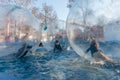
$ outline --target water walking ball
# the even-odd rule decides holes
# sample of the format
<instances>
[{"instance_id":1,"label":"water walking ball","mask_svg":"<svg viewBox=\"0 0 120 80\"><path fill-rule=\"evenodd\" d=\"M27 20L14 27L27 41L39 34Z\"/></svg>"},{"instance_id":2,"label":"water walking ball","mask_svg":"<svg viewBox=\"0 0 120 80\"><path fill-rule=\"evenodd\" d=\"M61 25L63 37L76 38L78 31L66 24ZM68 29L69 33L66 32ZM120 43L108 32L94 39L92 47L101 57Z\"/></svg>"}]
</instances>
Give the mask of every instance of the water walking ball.
<instances>
[{"instance_id":1,"label":"water walking ball","mask_svg":"<svg viewBox=\"0 0 120 80\"><path fill-rule=\"evenodd\" d=\"M99 47L101 51L102 51L104 55L113 59L119 59L120 57L120 22L120 9L119 4L120 6L120 0L115 0L117 1L111 0L75 0L77 1L70 7L70 11L67 20L67 33L69 40L70 43L73 48L76 52L78 54L82 57L83 57L89 60L93 59L93 58L90 51L88 49L88 52L86 51L90 46L93 40L95 40L99 43ZM92 50L94 50L93 48Z\"/></svg>"},{"instance_id":2,"label":"water walking ball","mask_svg":"<svg viewBox=\"0 0 120 80\"><path fill-rule=\"evenodd\" d=\"M38 38L39 28L37 19L33 16L33 14L28 11L29 10L23 8L19 6L13 5L0 5L0 12L1 10L0 15L0 57L3 56L13 53L16 53L21 46L22 46L22 42L25 42L26 40L30 40L32 41L37 39Z\"/></svg>"}]
</instances>

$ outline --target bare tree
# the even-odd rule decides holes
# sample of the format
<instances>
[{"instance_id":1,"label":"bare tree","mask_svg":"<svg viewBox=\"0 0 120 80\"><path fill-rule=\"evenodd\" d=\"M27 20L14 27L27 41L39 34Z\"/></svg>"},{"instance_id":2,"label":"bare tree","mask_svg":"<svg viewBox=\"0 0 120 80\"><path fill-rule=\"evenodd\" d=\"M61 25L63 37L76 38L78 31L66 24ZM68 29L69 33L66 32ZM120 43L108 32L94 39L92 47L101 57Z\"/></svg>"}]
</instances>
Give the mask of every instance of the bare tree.
<instances>
[{"instance_id":1,"label":"bare tree","mask_svg":"<svg viewBox=\"0 0 120 80\"><path fill-rule=\"evenodd\" d=\"M79 11L81 12L82 16L81 17L83 20L83 24L86 25L87 24L87 20L89 15L93 15L93 11L90 9L88 4L89 4L88 0L85 0L87 1L83 3L82 1L80 6L79 4Z\"/></svg>"},{"instance_id":2,"label":"bare tree","mask_svg":"<svg viewBox=\"0 0 120 80\"><path fill-rule=\"evenodd\" d=\"M89 23L90 22L87 22L88 19L90 15L94 15L93 12L89 6L89 1L87 0L86 1L82 0L80 5L77 7L79 7L79 11L81 15L80 18L83 24L82 26L85 28L83 35L83 40L87 40L90 36L87 35L89 34L87 34L89 30L89 26L90 28Z\"/></svg>"},{"instance_id":3,"label":"bare tree","mask_svg":"<svg viewBox=\"0 0 120 80\"><path fill-rule=\"evenodd\" d=\"M53 37L55 32L55 28L57 25L57 20L58 22L57 17L57 15L55 11L53 10L52 6L45 5L47 4L45 2L43 5L43 9L42 9L44 16L44 20L43 18L44 22L43 20L44 26L45 24L48 28L48 35L47 36L49 40L50 36Z\"/></svg>"},{"instance_id":4,"label":"bare tree","mask_svg":"<svg viewBox=\"0 0 120 80\"><path fill-rule=\"evenodd\" d=\"M52 6L50 6L45 3L42 5L42 9L39 8L34 5L35 2L39 0L0 0L0 3L5 4L14 4L22 7L27 9L31 12L32 12L33 15L39 20L40 24L40 29L41 31L43 26L47 26L48 28L47 32L51 33L52 35L54 31L53 32L54 27L58 26L57 25L57 15L55 11L53 10ZM42 34L42 32L39 33Z\"/></svg>"},{"instance_id":5,"label":"bare tree","mask_svg":"<svg viewBox=\"0 0 120 80\"><path fill-rule=\"evenodd\" d=\"M13 4L23 7L27 9L29 9L31 5L35 3L35 2L39 0L0 0L0 3L3 4Z\"/></svg>"},{"instance_id":6,"label":"bare tree","mask_svg":"<svg viewBox=\"0 0 120 80\"><path fill-rule=\"evenodd\" d=\"M55 11L53 10L52 6L50 6L45 3L43 3L41 11L40 9L36 7L32 8L32 12L35 16L35 17L39 19L40 23L40 35L42 39L42 27L47 26L48 30L46 32L48 38L50 38L48 36L53 36L54 34L53 35L55 27L57 26L57 20L58 22L57 17L57 15ZM48 35L48 34L49 34L50 35Z\"/></svg>"}]
</instances>

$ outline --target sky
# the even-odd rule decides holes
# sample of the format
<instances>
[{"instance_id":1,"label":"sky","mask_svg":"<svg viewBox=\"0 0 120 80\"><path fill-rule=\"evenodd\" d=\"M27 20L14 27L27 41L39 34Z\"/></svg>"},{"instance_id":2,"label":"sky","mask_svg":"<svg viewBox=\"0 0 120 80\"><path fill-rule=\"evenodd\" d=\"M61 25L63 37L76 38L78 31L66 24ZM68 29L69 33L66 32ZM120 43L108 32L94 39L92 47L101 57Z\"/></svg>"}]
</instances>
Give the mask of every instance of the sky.
<instances>
[{"instance_id":1,"label":"sky","mask_svg":"<svg viewBox=\"0 0 120 80\"><path fill-rule=\"evenodd\" d=\"M41 8L42 4L42 3L46 3L48 5L52 6L55 11L56 11L57 15L60 20L66 20L67 18L68 12L69 14L69 9L67 7L68 0L39 0L38 4Z\"/></svg>"}]
</instances>

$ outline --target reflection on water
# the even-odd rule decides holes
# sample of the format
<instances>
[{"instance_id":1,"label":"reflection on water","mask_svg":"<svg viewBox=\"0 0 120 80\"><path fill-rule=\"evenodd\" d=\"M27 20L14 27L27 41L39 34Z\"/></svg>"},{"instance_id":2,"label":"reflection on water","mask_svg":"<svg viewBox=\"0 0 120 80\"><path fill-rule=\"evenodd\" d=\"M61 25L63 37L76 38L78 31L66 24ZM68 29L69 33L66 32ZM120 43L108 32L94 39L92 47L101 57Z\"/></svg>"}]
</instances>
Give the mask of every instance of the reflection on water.
<instances>
[{"instance_id":1,"label":"reflection on water","mask_svg":"<svg viewBox=\"0 0 120 80\"><path fill-rule=\"evenodd\" d=\"M84 61L86 60L80 58L75 52L71 50L71 51L59 53L54 53L50 52L45 54L41 56L30 55L18 60L13 59L13 55L11 55L0 58L0 72L4 72L5 73L10 74L19 78L22 80L119 80L120 78L119 74L120 66L118 65L110 65L112 66L104 65L103 66L97 65L90 65L88 61Z\"/></svg>"}]
</instances>

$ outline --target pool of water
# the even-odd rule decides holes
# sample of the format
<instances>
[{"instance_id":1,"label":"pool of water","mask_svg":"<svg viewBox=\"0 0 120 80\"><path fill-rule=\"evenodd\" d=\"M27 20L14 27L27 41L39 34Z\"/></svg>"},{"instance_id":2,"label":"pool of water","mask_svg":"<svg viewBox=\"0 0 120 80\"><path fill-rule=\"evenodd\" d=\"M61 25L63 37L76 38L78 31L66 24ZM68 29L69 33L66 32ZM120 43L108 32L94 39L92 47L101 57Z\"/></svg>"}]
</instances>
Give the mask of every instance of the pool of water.
<instances>
[{"instance_id":1,"label":"pool of water","mask_svg":"<svg viewBox=\"0 0 120 80\"><path fill-rule=\"evenodd\" d=\"M40 55L29 55L24 57L20 59L15 59L13 55L11 54L7 56L3 57L0 58L0 72L8 74L17 78L17 80L120 80L120 72L119 74L120 66L118 65L98 65L90 65L88 61L86 61L80 57L72 50L68 51L62 52L61 53L57 53L49 52L39 56Z\"/></svg>"}]
</instances>

